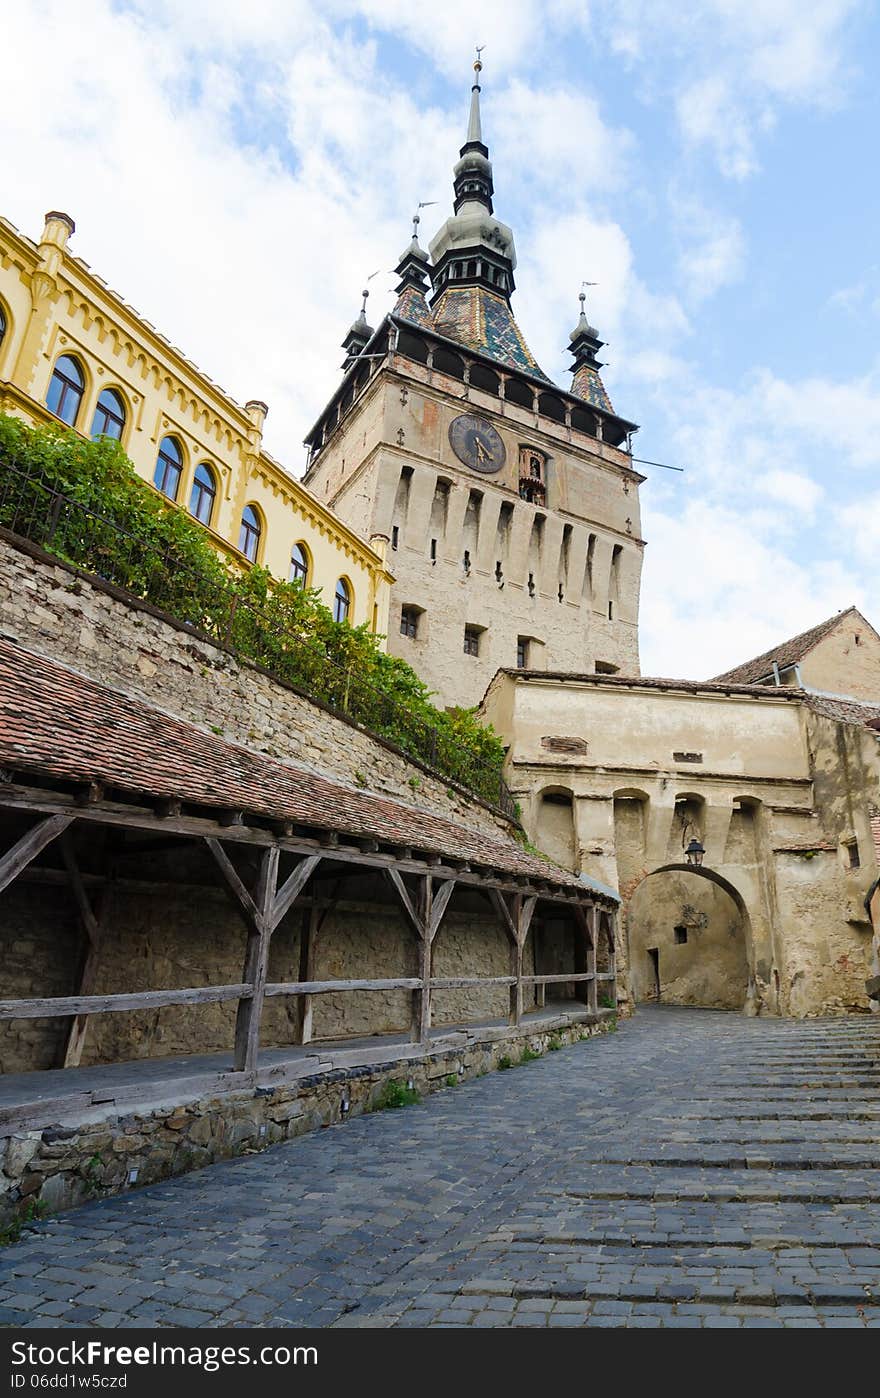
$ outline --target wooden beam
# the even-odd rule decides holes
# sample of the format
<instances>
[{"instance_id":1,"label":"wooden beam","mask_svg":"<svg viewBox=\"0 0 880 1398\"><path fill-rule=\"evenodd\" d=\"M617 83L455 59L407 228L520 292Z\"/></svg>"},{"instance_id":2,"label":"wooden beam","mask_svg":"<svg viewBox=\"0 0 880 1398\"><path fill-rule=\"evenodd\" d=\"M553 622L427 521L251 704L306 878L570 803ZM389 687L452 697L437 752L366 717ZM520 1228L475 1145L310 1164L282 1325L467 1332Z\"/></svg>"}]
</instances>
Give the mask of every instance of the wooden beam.
<instances>
[{"instance_id":1,"label":"wooden beam","mask_svg":"<svg viewBox=\"0 0 880 1398\"><path fill-rule=\"evenodd\" d=\"M491 903L512 941L516 944L517 940L517 925L502 895L497 888L488 888L487 893Z\"/></svg>"},{"instance_id":2,"label":"wooden beam","mask_svg":"<svg viewBox=\"0 0 880 1398\"><path fill-rule=\"evenodd\" d=\"M22 836L0 859L0 891L6 888L36 857L47 846L73 822L75 815L55 814L41 821Z\"/></svg>"},{"instance_id":3,"label":"wooden beam","mask_svg":"<svg viewBox=\"0 0 880 1398\"><path fill-rule=\"evenodd\" d=\"M537 896L527 896L522 900L519 911L517 934L518 939L524 944L530 928L538 900Z\"/></svg>"},{"instance_id":4,"label":"wooden beam","mask_svg":"<svg viewBox=\"0 0 880 1398\"><path fill-rule=\"evenodd\" d=\"M86 940L86 950L79 979L79 996L91 995L96 984L100 953L101 935L100 919L96 915L86 892L81 873L74 852L69 829L61 835L61 848L64 865ZM77 1015L70 1027L62 1059L62 1067L74 1067L80 1064L88 1029L88 1015ZM105 883L98 893L103 903L107 887Z\"/></svg>"},{"instance_id":5,"label":"wooden beam","mask_svg":"<svg viewBox=\"0 0 880 1398\"><path fill-rule=\"evenodd\" d=\"M429 939L433 942L436 936L456 885L456 879L449 879L442 884L434 896L427 931Z\"/></svg>"},{"instance_id":6,"label":"wooden beam","mask_svg":"<svg viewBox=\"0 0 880 1398\"><path fill-rule=\"evenodd\" d=\"M305 857L297 866L279 890L274 900L269 917L270 923L270 931L274 931L293 904L317 866L323 856L316 854Z\"/></svg>"},{"instance_id":7,"label":"wooden beam","mask_svg":"<svg viewBox=\"0 0 880 1398\"><path fill-rule=\"evenodd\" d=\"M253 988L250 984L241 983L230 985L99 995L84 995L14 1000L0 1000L0 1020L7 1020L73 1016L157 1008L168 1005L210 1003L250 997Z\"/></svg>"},{"instance_id":8,"label":"wooden beam","mask_svg":"<svg viewBox=\"0 0 880 1398\"><path fill-rule=\"evenodd\" d=\"M301 855L321 851L334 862L353 863L383 871L393 867L400 873L424 874L429 867L425 859L402 860L390 852L367 853L353 847L335 848L329 853L325 842L300 836L279 841L274 831L256 825L222 827L216 819L199 816L188 816L159 820L152 809L105 801L96 806L76 807L72 797L40 789L0 785L0 809L26 810L32 813L54 814L70 812L79 820L135 830L173 832L192 838L211 837L265 848L277 843L282 850ZM438 879L453 878L464 885L482 890L490 886L509 894L528 892L532 885L522 883L522 875L495 870L491 875L481 871L466 873L447 862L431 866L431 872ZM598 899L595 891L582 891L561 885L554 890L541 890L540 900L578 906L590 906ZM578 902L572 905L572 895Z\"/></svg>"},{"instance_id":9,"label":"wooden beam","mask_svg":"<svg viewBox=\"0 0 880 1398\"><path fill-rule=\"evenodd\" d=\"M400 978L382 979L345 979L325 981L314 980L295 982L267 983L264 992L265 997L289 996L306 997L314 995L339 992L405 990L418 990L422 984L418 978Z\"/></svg>"},{"instance_id":10,"label":"wooden beam","mask_svg":"<svg viewBox=\"0 0 880 1398\"><path fill-rule=\"evenodd\" d=\"M229 857L218 839L205 836L204 841L214 858L224 878L226 887L233 897L248 924L249 928L254 928L259 919L260 914L256 903L235 869Z\"/></svg>"},{"instance_id":11,"label":"wooden beam","mask_svg":"<svg viewBox=\"0 0 880 1398\"><path fill-rule=\"evenodd\" d=\"M384 871L387 879L397 894L406 916L420 941L425 935L425 924L413 905L401 875L397 868L389 867Z\"/></svg>"},{"instance_id":12,"label":"wooden beam","mask_svg":"<svg viewBox=\"0 0 880 1398\"><path fill-rule=\"evenodd\" d=\"M252 988L251 994L240 999L236 1020L234 1062L236 1071L255 1072L258 1057L260 1025L265 988L271 930L271 910L275 902L280 848L275 845L264 851L261 864L256 901L257 914L247 939L242 980Z\"/></svg>"},{"instance_id":13,"label":"wooden beam","mask_svg":"<svg viewBox=\"0 0 880 1398\"><path fill-rule=\"evenodd\" d=\"M589 982L595 979L594 975L589 972L574 972L570 973L558 973L543 975L527 975L522 978L524 984L543 985L574 982Z\"/></svg>"},{"instance_id":14,"label":"wooden beam","mask_svg":"<svg viewBox=\"0 0 880 1398\"><path fill-rule=\"evenodd\" d=\"M494 976L490 977L431 977L431 989L451 989L466 988L478 986L508 986L515 985L516 981L515 976Z\"/></svg>"}]
</instances>

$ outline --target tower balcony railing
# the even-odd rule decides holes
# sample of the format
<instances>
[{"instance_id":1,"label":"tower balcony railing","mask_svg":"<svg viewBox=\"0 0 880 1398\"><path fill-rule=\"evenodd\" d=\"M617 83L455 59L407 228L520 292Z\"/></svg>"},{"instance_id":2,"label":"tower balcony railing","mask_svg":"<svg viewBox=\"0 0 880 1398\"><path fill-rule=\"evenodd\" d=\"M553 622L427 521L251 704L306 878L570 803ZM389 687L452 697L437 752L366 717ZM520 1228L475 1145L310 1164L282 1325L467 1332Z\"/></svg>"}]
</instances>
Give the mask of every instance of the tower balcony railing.
<instances>
[{"instance_id":1,"label":"tower balcony railing","mask_svg":"<svg viewBox=\"0 0 880 1398\"><path fill-rule=\"evenodd\" d=\"M497 766L469 749L455 733L436 726L377 687L353 666L338 665L313 637L304 633L294 645L288 632L280 635L270 599L244 595L233 571L223 567L209 577L182 564L180 559L113 518L56 489L40 475L0 460L0 536L26 540L89 577L118 589L133 600L147 603L171 619L245 660L256 664L303 696L400 751L446 781L451 780L509 818L518 820L518 808Z\"/></svg>"}]
</instances>

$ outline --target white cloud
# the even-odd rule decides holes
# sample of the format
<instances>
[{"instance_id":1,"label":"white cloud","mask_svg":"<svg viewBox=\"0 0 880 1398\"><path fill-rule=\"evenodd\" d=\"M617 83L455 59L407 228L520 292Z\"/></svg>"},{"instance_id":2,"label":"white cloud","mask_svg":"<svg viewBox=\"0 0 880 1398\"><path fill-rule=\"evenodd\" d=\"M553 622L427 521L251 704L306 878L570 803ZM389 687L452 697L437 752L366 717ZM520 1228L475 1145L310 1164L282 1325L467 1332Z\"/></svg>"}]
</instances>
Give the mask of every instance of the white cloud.
<instances>
[{"instance_id":1,"label":"white cloud","mask_svg":"<svg viewBox=\"0 0 880 1398\"><path fill-rule=\"evenodd\" d=\"M645 673L704 679L723 672L851 604L868 606L867 588L857 572L834 560L803 565L785 554L774 536L764 537L736 512L699 499L689 500L678 515L647 510L646 533L649 541L643 587L642 622L642 668Z\"/></svg>"},{"instance_id":2,"label":"white cloud","mask_svg":"<svg viewBox=\"0 0 880 1398\"><path fill-rule=\"evenodd\" d=\"M716 209L709 209L697 195L684 193L675 182L670 191L671 216L676 228L680 250L678 261L678 274L685 294L691 302L698 303L708 299L723 287L742 279L745 262L745 241L742 227L737 219Z\"/></svg>"},{"instance_id":3,"label":"white cloud","mask_svg":"<svg viewBox=\"0 0 880 1398\"><path fill-rule=\"evenodd\" d=\"M791 104L829 106L841 101L849 71L844 49L847 23L860 7L858 0L771 0L704 0L698 4L681 5L678 0L618 0L617 4L599 12L612 45L642 76L645 94L653 100L660 93L672 92L682 133L689 146L710 148L723 174L739 180L753 173L758 164L757 141L761 134L771 129L781 108Z\"/></svg>"},{"instance_id":4,"label":"white cloud","mask_svg":"<svg viewBox=\"0 0 880 1398\"><path fill-rule=\"evenodd\" d=\"M419 199L437 199L438 224L451 205L451 169L463 137L472 41L486 42L485 123L496 167L499 214L514 223L520 257L516 306L519 321L545 370L567 383L565 344L577 317L580 282L592 280L587 309L607 345L605 378L621 413L666 426L662 455L646 431L643 453L689 467L684 479L655 471L645 492L648 551L642 632L646 668L706 676L853 602L868 599L878 570L864 541L865 471L880 460L880 367L844 380L755 369L739 382L712 385L695 361L702 350L700 304L743 274L744 236L738 221L701 188L694 161L661 172L662 185L681 195L668 266L679 256L678 281L652 285L636 257L646 231L635 220L663 206L641 148L586 88L559 81L561 47L594 26L637 71L644 96L677 106L687 151L709 149L732 176L745 175L758 160L761 131L791 102L829 102L842 72L841 36L850 4L821 0L804 12L790 0L709 0L685 8L666 0L622 0L610 11L557 0L421 8L396 0L186 0L138 0L123 9L112 0L34 0L3 15L8 52L39 55L39 62L6 65L0 131L4 160L4 213L34 236L47 208L65 207L79 222L73 249L241 401L254 395L271 403L266 443L290 468L300 468L300 440L338 381L339 343L356 312L363 279L376 269L369 309L373 324L391 303L391 268L409 236L409 216ZM835 471L833 510L817 484L831 460ZM393 39L394 69L381 57L384 36ZM456 80L454 95L438 81L438 71Z\"/></svg>"}]
</instances>

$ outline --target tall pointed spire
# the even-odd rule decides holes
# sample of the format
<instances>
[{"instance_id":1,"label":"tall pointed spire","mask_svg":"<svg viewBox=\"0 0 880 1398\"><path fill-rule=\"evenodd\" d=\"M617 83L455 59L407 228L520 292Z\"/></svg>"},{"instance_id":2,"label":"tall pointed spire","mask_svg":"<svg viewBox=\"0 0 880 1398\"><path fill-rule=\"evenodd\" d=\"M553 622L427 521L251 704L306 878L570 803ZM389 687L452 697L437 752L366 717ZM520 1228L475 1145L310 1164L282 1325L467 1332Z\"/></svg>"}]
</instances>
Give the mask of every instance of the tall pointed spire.
<instances>
[{"instance_id":1,"label":"tall pointed spire","mask_svg":"<svg viewBox=\"0 0 880 1398\"><path fill-rule=\"evenodd\" d=\"M353 323L341 345L346 351L346 358L343 365L343 369L348 369L366 346L374 333L373 329L368 323L366 317L366 305L369 294L368 288L364 288L362 292L362 304L359 316Z\"/></svg>"},{"instance_id":2,"label":"tall pointed spire","mask_svg":"<svg viewBox=\"0 0 880 1398\"><path fill-rule=\"evenodd\" d=\"M396 288L397 298L393 314L424 326L430 324L430 313L426 299L428 288L429 260L428 255L418 242L418 229L421 215L417 211L413 219L412 239L400 257L396 270L399 282ZM419 208L427 206L424 202L419 204Z\"/></svg>"},{"instance_id":3,"label":"tall pointed spire","mask_svg":"<svg viewBox=\"0 0 880 1398\"><path fill-rule=\"evenodd\" d=\"M573 394L608 412L614 412L599 372L603 364L596 358L604 343L599 337L598 332L588 321L585 310L586 292L582 289L579 295L580 311L578 321L569 338L569 351L574 355L572 389Z\"/></svg>"},{"instance_id":4,"label":"tall pointed spire","mask_svg":"<svg viewBox=\"0 0 880 1398\"><path fill-rule=\"evenodd\" d=\"M482 69L482 63L480 58L481 48L477 47L477 59L474 64L474 79L472 90L467 137L467 145L475 144L482 145L481 117L480 108L480 97L481 89L479 76Z\"/></svg>"},{"instance_id":5,"label":"tall pointed spire","mask_svg":"<svg viewBox=\"0 0 880 1398\"><path fill-rule=\"evenodd\" d=\"M457 215L465 205L473 203L493 212L492 198L493 190L492 167L488 157L488 147L483 143L480 104L482 63L479 48L473 66L474 72L466 142L460 149L460 158L454 169L454 210Z\"/></svg>"}]
</instances>

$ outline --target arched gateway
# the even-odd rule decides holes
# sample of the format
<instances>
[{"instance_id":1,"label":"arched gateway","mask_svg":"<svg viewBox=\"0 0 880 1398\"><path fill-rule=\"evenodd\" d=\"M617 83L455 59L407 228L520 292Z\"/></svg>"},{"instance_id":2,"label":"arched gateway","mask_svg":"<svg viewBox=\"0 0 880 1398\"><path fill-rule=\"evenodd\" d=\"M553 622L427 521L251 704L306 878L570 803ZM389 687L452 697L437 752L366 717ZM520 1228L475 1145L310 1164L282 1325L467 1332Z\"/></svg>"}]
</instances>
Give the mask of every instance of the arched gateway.
<instances>
[{"instance_id":1,"label":"arched gateway","mask_svg":"<svg viewBox=\"0 0 880 1398\"><path fill-rule=\"evenodd\" d=\"M686 863L667 863L646 874L628 900L625 925L629 952L630 989L635 1002L658 1001L672 1004L743 1010L749 1002L750 964L753 955L751 921L744 899L732 883L712 869L695 867Z\"/></svg>"}]
</instances>

